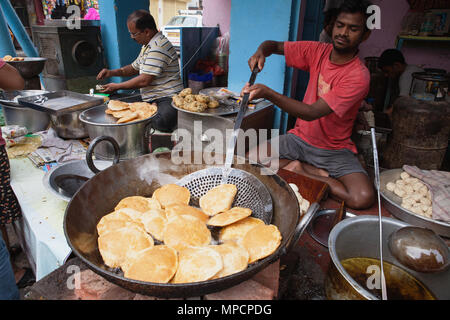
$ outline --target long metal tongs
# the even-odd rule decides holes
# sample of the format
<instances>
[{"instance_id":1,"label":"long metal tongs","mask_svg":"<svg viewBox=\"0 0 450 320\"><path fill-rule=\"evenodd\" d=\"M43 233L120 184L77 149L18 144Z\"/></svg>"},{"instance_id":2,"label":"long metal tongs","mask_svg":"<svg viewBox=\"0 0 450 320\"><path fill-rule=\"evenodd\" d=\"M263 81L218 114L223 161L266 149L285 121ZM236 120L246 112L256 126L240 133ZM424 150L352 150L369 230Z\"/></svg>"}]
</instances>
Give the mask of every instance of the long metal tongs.
<instances>
[{"instance_id":1,"label":"long metal tongs","mask_svg":"<svg viewBox=\"0 0 450 320\"><path fill-rule=\"evenodd\" d=\"M387 300L387 292L386 283L383 264L383 253L382 220L381 212L380 191L380 179L379 164L377 147L376 140L375 128L371 128L372 141L373 147L374 164L375 172L375 182L377 190L378 202L379 226L379 244L380 252L381 278L381 282L382 300Z\"/></svg>"},{"instance_id":2,"label":"long metal tongs","mask_svg":"<svg viewBox=\"0 0 450 320\"><path fill-rule=\"evenodd\" d=\"M235 123L233 133L231 139L230 139L227 147L226 154L225 167L230 169L233 161L234 152L239 132L244 116L248 108L249 97L249 93L247 93L243 96L238 113L235 119ZM256 66L252 72L249 82L250 86L254 84L256 77L260 70Z\"/></svg>"}]
</instances>

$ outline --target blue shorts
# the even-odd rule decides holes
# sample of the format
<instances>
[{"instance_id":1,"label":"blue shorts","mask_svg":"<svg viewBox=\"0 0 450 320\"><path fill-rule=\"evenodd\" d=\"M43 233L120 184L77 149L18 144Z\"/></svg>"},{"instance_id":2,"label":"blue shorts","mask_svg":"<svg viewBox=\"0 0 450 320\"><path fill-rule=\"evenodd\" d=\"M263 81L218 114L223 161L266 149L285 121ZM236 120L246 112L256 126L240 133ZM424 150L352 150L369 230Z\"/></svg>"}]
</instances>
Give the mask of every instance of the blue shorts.
<instances>
[{"instance_id":1,"label":"blue shorts","mask_svg":"<svg viewBox=\"0 0 450 320\"><path fill-rule=\"evenodd\" d=\"M288 133L288 134L277 137L271 140L270 143L279 143L279 158L293 160L297 160L312 165L317 168L326 170L332 178L339 178L354 173L362 173L368 175L362 166L355 154L351 151L347 149L335 150L331 150L321 149L310 145L296 135Z\"/></svg>"}]
</instances>

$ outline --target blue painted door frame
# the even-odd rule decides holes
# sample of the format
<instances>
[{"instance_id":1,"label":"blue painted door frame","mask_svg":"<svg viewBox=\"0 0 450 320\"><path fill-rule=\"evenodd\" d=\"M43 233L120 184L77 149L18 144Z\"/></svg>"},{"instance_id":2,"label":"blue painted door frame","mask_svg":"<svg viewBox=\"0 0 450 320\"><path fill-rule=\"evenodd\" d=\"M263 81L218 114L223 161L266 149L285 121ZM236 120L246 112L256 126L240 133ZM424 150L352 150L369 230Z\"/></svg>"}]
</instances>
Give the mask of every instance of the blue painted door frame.
<instances>
[{"instance_id":1,"label":"blue painted door frame","mask_svg":"<svg viewBox=\"0 0 450 320\"><path fill-rule=\"evenodd\" d=\"M126 22L129 14L136 10L141 9L148 10L149 0L99 0L99 9L100 17L102 42L105 52L107 63L109 69L116 69L132 63L137 57L142 47L134 41L130 36L128 31ZM130 78L114 77L110 80L114 82L121 82Z\"/></svg>"},{"instance_id":2,"label":"blue painted door frame","mask_svg":"<svg viewBox=\"0 0 450 320\"><path fill-rule=\"evenodd\" d=\"M322 26L322 16L323 0L248 0L244 1L238 0L231 0L230 42L229 73L228 84L231 91L239 92L248 80L251 73L247 61L261 43L266 40L285 41L295 41L305 39L317 40ZM302 95L303 86L305 86L305 80L298 75L297 71L286 67L284 57L273 55L267 59L264 70L257 76L256 83L262 83L283 94L296 98ZM288 122L288 115L276 106L273 129L280 129L280 134L285 134Z\"/></svg>"},{"instance_id":3,"label":"blue painted door frame","mask_svg":"<svg viewBox=\"0 0 450 320\"><path fill-rule=\"evenodd\" d=\"M24 52L28 57L39 57L37 50L27 33L23 25L14 9L11 4L9 0L0 0L0 6L1 8L0 19L3 19L0 23L0 28L2 36L2 40L0 42L0 52L6 52L2 57L7 54L14 56L17 55L11 39L8 28L9 27L13 33Z\"/></svg>"}]
</instances>

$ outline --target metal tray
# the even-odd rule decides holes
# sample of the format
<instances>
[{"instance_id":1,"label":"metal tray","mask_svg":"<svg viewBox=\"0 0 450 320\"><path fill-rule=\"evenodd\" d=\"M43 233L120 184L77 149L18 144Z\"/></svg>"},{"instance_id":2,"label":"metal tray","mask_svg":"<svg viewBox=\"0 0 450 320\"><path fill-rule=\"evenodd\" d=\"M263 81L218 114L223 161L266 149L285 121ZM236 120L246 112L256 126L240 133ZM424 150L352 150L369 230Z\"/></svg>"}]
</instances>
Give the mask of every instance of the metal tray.
<instances>
[{"instance_id":1,"label":"metal tray","mask_svg":"<svg viewBox=\"0 0 450 320\"><path fill-rule=\"evenodd\" d=\"M450 238L450 224L445 222L431 219L421 216L401 207L401 198L386 189L386 184L389 182L394 182L400 178L400 174L404 171L401 169L392 169L380 173L380 190L383 204L388 211L397 218L401 220L417 226L424 227L433 230L438 234L445 237Z\"/></svg>"},{"instance_id":2,"label":"metal tray","mask_svg":"<svg viewBox=\"0 0 450 320\"><path fill-rule=\"evenodd\" d=\"M49 91L39 90L15 90L13 91L0 91L0 103L6 105L15 107L20 108L24 108L24 106L18 103L18 99L30 96L34 96L49 93Z\"/></svg>"},{"instance_id":3,"label":"metal tray","mask_svg":"<svg viewBox=\"0 0 450 320\"><path fill-rule=\"evenodd\" d=\"M79 119L84 123L100 126L125 126L127 125L150 121L154 117L155 117L157 113L148 118L125 123L118 124L116 120L119 120L111 115L105 113L106 108L107 110L107 105L103 104L104 105L96 106L84 111L80 114Z\"/></svg>"},{"instance_id":4,"label":"metal tray","mask_svg":"<svg viewBox=\"0 0 450 320\"><path fill-rule=\"evenodd\" d=\"M177 110L183 112L197 115L202 116L223 116L230 115L238 113L239 109L239 105L235 102L230 102L230 104L226 104L222 102L219 101L219 107L218 107L214 109L209 109L209 108L202 112L195 112L186 110L175 106L173 102L172 101L172 106Z\"/></svg>"},{"instance_id":5,"label":"metal tray","mask_svg":"<svg viewBox=\"0 0 450 320\"><path fill-rule=\"evenodd\" d=\"M45 112L57 116L66 113L87 109L104 103L104 99L100 97L91 96L74 92L63 90L29 97L19 98L18 102L23 105L36 110Z\"/></svg>"}]
</instances>

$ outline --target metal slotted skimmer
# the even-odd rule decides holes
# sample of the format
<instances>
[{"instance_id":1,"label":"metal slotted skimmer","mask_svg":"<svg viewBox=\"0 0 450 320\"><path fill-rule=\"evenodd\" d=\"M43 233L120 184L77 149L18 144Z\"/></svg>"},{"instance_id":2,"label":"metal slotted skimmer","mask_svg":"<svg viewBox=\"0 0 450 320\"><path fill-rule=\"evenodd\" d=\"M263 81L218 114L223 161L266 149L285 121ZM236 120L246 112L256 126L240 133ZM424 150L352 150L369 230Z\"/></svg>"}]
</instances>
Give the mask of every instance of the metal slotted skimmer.
<instances>
[{"instance_id":1,"label":"metal slotted skimmer","mask_svg":"<svg viewBox=\"0 0 450 320\"><path fill-rule=\"evenodd\" d=\"M273 208L272 199L270 194L265 185L257 178L253 175L245 171L237 169L231 168L233 160L235 148L240 127L248 106L249 94L244 94L238 114L235 121L233 136L227 149L226 159L224 167L213 167L198 171L188 175L178 181L178 184L187 188L191 194L191 204L195 206L199 206L199 198L204 195L211 189L222 184L232 184L236 186L238 190L234 201L232 207L242 207L251 209L253 217L263 220L266 224L270 224L272 220ZM256 67L252 73L249 83L253 85L259 71Z\"/></svg>"},{"instance_id":2,"label":"metal slotted skimmer","mask_svg":"<svg viewBox=\"0 0 450 320\"><path fill-rule=\"evenodd\" d=\"M193 173L179 180L178 184L187 188L191 194L191 205L199 207L199 198L205 194L211 189L224 183L236 185L238 191L232 206L235 207L244 207L252 210L252 216L263 220L266 224L270 224L272 220L273 207L271 195L264 184L253 175L245 171L236 169L231 169L228 173L226 168L214 167L202 170ZM227 175L226 180L223 179Z\"/></svg>"}]
</instances>

